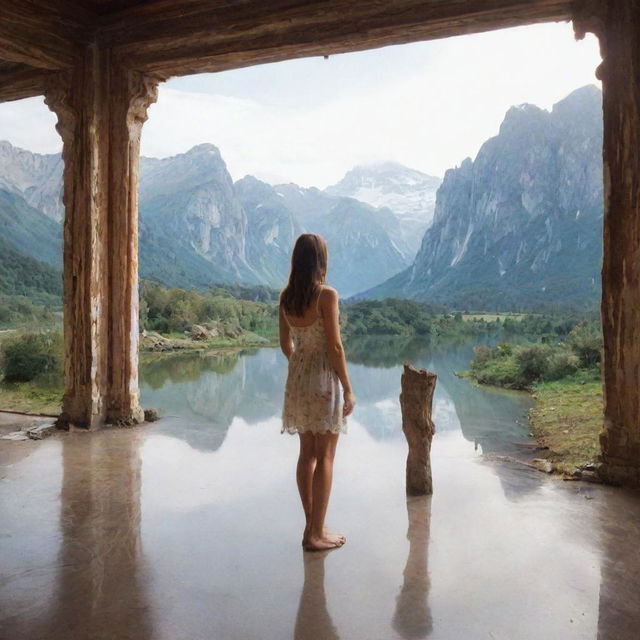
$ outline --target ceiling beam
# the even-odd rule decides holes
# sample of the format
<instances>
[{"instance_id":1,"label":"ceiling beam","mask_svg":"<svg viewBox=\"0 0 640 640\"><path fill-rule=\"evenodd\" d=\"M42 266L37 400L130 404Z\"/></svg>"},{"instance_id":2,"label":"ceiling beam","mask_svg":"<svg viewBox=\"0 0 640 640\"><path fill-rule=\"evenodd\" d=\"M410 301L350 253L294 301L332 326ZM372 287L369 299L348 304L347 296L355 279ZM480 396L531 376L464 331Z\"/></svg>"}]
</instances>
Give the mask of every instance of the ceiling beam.
<instances>
[{"instance_id":1,"label":"ceiling beam","mask_svg":"<svg viewBox=\"0 0 640 640\"><path fill-rule=\"evenodd\" d=\"M89 41L95 31L95 17L73 2L34 0L0 0L0 59L22 63L38 68L56 70L71 67L78 56L83 44Z\"/></svg>"},{"instance_id":2,"label":"ceiling beam","mask_svg":"<svg viewBox=\"0 0 640 640\"><path fill-rule=\"evenodd\" d=\"M0 70L0 102L5 102L42 95L47 87L50 78L56 73L48 70L36 69L20 64L16 64L12 69Z\"/></svg>"},{"instance_id":3,"label":"ceiling beam","mask_svg":"<svg viewBox=\"0 0 640 640\"><path fill-rule=\"evenodd\" d=\"M576 2L569 0L374 0L355 2L351 0L272 0L268 2L241 3L224 1L215 3L205 0L157 0L107 15L98 37L113 48L122 60L133 68L166 76L220 70L304 56L323 55L458 35L532 23L570 19Z\"/></svg>"}]
</instances>

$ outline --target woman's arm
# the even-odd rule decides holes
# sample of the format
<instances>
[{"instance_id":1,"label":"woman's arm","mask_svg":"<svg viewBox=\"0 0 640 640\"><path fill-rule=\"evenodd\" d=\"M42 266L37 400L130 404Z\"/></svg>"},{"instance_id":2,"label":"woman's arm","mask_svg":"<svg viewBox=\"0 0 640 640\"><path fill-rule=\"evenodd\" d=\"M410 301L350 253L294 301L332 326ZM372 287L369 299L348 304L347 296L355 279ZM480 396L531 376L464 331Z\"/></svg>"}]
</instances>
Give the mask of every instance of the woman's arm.
<instances>
[{"instance_id":1,"label":"woman's arm","mask_svg":"<svg viewBox=\"0 0 640 640\"><path fill-rule=\"evenodd\" d=\"M325 287L320 294L319 304L322 314L328 342L329 361L338 376L343 388L344 396L344 416L349 415L353 410L355 403L355 399L348 374L345 354L341 338L339 323L338 293L332 287Z\"/></svg>"},{"instance_id":2,"label":"woman's arm","mask_svg":"<svg viewBox=\"0 0 640 640\"><path fill-rule=\"evenodd\" d=\"M279 306L279 337L281 349L287 359L289 359L294 350L293 342L291 337L289 325L284 315L284 311L281 303Z\"/></svg>"}]
</instances>

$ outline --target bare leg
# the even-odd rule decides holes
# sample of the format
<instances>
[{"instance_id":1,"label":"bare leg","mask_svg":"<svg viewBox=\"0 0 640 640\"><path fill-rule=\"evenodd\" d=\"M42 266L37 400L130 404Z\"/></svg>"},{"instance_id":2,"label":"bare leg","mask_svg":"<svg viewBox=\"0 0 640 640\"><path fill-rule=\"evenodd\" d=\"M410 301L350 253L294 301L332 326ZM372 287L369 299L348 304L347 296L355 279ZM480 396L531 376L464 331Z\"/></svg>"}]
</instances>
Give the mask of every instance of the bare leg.
<instances>
[{"instance_id":1,"label":"bare leg","mask_svg":"<svg viewBox=\"0 0 640 640\"><path fill-rule=\"evenodd\" d=\"M305 530L303 536L303 545L305 545L311 529L312 507L313 498L312 489L314 472L316 467L316 451L315 434L309 432L299 434L300 442L300 451L297 466L297 471L296 475L298 488L305 516Z\"/></svg>"},{"instance_id":2,"label":"bare leg","mask_svg":"<svg viewBox=\"0 0 640 640\"><path fill-rule=\"evenodd\" d=\"M332 485L333 465L339 434L326 433L328 434L316 434L315 439L316 466L313 476L311 514L311 526L306 548L315 550L332 548L340 546L345 542L344 536L337 534L330 534L325 530L324 523Z\"/></svg>"}]
</instances>

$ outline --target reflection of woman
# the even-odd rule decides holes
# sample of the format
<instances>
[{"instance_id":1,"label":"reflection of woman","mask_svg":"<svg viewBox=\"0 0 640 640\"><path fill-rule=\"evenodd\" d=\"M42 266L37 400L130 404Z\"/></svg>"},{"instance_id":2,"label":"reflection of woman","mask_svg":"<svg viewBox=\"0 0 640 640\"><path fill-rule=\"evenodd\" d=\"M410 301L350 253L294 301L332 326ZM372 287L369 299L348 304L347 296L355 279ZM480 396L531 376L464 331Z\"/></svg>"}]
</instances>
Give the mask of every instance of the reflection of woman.
<instances>
[{"instance_id":1,"label":"reflection of woman","mask_svg":"<svg viewBox=\"0 0 640 640\"><path fill-rule=\"evenodd\" d=\"M338 292L324 284L328 261L326 244L320 236L315 234L303 234L297 240L293 250L289 280L280 297L280 345L289 362L284 399L282 432L299 433L300 451L297 468L297 482L306 520L302 546L307 550L320 550L338 547L345 543L344 536L327 531L324 524L332 483L333 462L340 432L346 432L346 418L353 410L355 400L348 375L338 320ZM343 391L342 399L339 382Z\"/></svg>"},{"instance_id":2,"label":"reflection of woman","mask_svg":"<svg viewBox=\"0 0 640 640\"><path fill-rule=\"evenodd\" d=\"M294 636L294 640L338 640L339 636L328 611L327 606L324 583L324 563L327 553L313 554L304 554L304 585L301 593L296 622Z\"/></svg>"}]
</instances>

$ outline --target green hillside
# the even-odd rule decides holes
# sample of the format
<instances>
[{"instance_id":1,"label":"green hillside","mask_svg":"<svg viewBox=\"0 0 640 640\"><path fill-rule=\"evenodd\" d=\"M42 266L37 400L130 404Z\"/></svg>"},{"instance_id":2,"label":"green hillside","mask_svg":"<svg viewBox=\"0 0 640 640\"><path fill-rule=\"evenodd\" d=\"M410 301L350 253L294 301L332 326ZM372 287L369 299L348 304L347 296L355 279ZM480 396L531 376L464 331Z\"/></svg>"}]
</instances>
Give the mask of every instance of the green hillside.
<instances>
[{"instance_id":1,"label":"green hillside","mask_svg":"<svg viewBox=\"0 0 640 640\"><path fill-rule=\"evenodd\" d=\"M60 271L25 254L12 246L6 238L0 236L0 294L4 296L26 296L35 303L56 306L60 304L62 293L62 277Z\"/></svg>"},{"instance_id":2,"label":"green hillside","mask_svg":"<svg viewBox=\"0 0 640 640\"><path fill-rule=\"evenodd\" d=\"M14 249L41 262L58 267L62 265L62 228L60 224L49 218L43 213L32 207L20 196L0 188L0 237L8 241Z\"/></svg>"}]
</instances>

